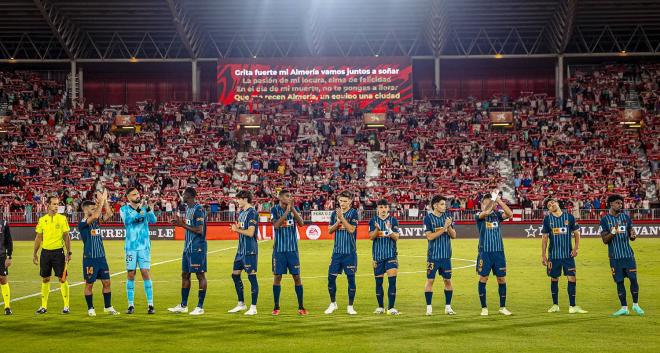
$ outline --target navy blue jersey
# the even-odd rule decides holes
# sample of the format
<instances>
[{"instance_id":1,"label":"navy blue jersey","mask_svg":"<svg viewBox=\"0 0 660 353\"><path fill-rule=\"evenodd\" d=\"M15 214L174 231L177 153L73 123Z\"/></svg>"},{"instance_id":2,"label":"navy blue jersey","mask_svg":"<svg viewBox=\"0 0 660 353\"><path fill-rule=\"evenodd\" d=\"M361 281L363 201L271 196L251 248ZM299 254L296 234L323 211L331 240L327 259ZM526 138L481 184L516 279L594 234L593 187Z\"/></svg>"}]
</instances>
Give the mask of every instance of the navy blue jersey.
<instances>
[{"instance_id":1,"label":"navy blue jersey","mask_svg":"<svg viewBox=\"0 0 660 353\"><path fill-rule=\"evenodd\" d=\"M202 226L202 234L199 234L186 229L185 234L184 253L189 253L200 250L206 250L207 246L206 235L206 213L202 205L196 204L192 206L186 206L186 215L185 222L187 226L194 227Z\"/></svg>"},{"instance_id":2,"label":"navy blue jersey","mask_svg":"<svg viewBox=\"0 0 660 353\"><path fill-rule=\"evenodd\" d=\"M429 260L434 260L447 259L451 258L452 252L450 238L448 232L444 232L435 239L428 241L428 252L427 256ZM451 218L451 215L447 211L439 216L437 216L433 213L429 213L425 216L424 221L425 232L434 232L439 228L443 227L447 218ZM452 225L454 223L452 219Z\"/></svg>"},{"instance_id":3,"label":"navy blue jersey","mask_svg":"<svg viewBox=\"0 0 660 353\"><path fill-rule=\"evenodd\" d=\"M388 236L392 233L400 233L398 220L390 215L384 219L374 215L369 222L369 231L372 232L377 229L375 224L378 224L383 236L376 237L373 241L372 252L373 260L377 262L396 257L397 255L397 245L395 241Z\"/></svg>"},{"instance_id":4,"label":"navy blue jersey","mask_svg":"<svg viewBox=\"0 0 660 353\"><path fill-rule=\"evenodd\" d=\"M608 254L610 259L618 259L634 257L634 253L629 241L629 230L632 226L632 222L630 217L626 214L622 213L616 216L608 214L601 219L600 226L603 231L610 232L612 228L616 229L616 234L608 245Z\"/></svg>"},{"instance_id":5,"label":"navy blue jersey","mask_svg":"<svg viewBox=\"0 0 660 353\"><path fill-rule=\"evenodd\" d=\"M105 254L104 247L101 235L101 230L100 225L98 220L94 221L91 225L86 222L86 219L84 219L79 222L78 227L84 246L83 254L85 258L104 258Z\"/></svg>"},{"instance_id":6,"label":"navy blue jersey","mask_svg":"<svg viewBox=\"0 0 660 353\"><path fill-rule=\"evenodd\" d=\"M501 233L500 224L504 219L502 213L494 210L491 214L487 215L484 219L480 219L478 212L475 216L476 223L479 234L479 241L478 248L479 252L497 252L504 251L503 241Z\"/></svg>"},{"instance_id":7,"label":"navy blue jersey","mask_svg":"<svg viewBox=\"0 0 660 353\"><path fill-rule=\"evenodd\" d=\"M238 223L239 222L241 228L246 230L251 226L255 227L255 229L252 236L248 236L243 234L239 234L239 242L238 247L237 254L242 255L254 255L258 253L257 236L258 238L258 214L256 210L252 207L239 213Z\"/></svg>"},{"instance_id":8,"label":"navy blue jersey","mask_svg":"<svg viewBox=\"0 0 660 353\"><path fill-rule=\"evenodd\" d=\"M292 212L290 212L285 220L279 228L275 229L275 237L274 252L281 252L298 251L297 226ZM274 225L285 213L287 211L278 204L271 209L271 221ZM300 212L298 208L294 206L297 212Z\"/></svg>"},{"instance_id":9,"label":"navy blue jersey","mask_svg":"<svg viewBox=\"0 0 660 353\"><path fill-rule=\"evenodd\" d=\"M356 227L354 232L350 233L345 229L342 223L339 224L339 228L335 231L335 237L334 241L333 254L351 254L356 253L356 238L359 219L357 210L352 208L343 214L344 217L348 223ZM331 226L337 223L337 216L336 211L333 211L330 218L330 226Z\"/></svg>"},{"instance_id":10,"label":"navy blue jersey","mask_svg":"<svg viewBox=\"0 0 660 353\"><path fill-rule=\"evenodd\" d=\"M571 236L572 232L580 228L577 224L573 215L563 212L559 217L549 214L544 217L542 230L541 233L547 235L549 240L549 259L565 259L571 257L572 245Z\"/></svg>"}]
</instances>

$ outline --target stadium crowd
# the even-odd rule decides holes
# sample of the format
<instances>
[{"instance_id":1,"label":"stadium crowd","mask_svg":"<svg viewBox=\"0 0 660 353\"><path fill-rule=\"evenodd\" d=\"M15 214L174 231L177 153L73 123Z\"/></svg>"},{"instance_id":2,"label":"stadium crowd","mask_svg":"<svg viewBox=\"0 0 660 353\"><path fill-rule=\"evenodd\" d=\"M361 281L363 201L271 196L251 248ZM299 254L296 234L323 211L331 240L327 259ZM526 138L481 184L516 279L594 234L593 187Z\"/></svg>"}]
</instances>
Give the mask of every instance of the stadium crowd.
<instances>
[{"instance_id":1,"label":"stadium crowd","mask_svg":"<svg viewBox=\"0 0 660 353\"><path fill-rule=\"evenodd\" d=\"M355 208L373 209L377 200L385 196L401 209L427 207L429 197L438 192L450 197L452 209L475 209L481 192L509 182L515 188L512 203L524 208L540 209L542 199L551 193L563 201L568 209L601 209L608 193L626 195L626 208L649 208L648 187L660 190L659 84L660 65L605 65L573 73L567 82L569 98L561 105L552 97L523 92L518 98L497 97L487 100L467 99L441 102L417 101L387 108L387 129L365 128L361 111L352 106L292 102L269 104L258 102L225 106L214 104L171 102L160 104L141 102L134 106L66 108L63 83L40 79L39 75L25 71L0 72L0 121L3 130L0 148L0 211L30 213L44 211L44 196L57 191L63 198L67 214L77 212L82 201L91 198L96 188L107 187L117 212L126 187L138 186L157 202L157 212L170 212L182 205L177 190L190 185L199 189L199 201L207 205L211 213L235 207L228 199L238 190L249 187L255 193L260 210L268 211L280 186L292 189L301 210L335 209L334 193L349 188L356 192ZM617 119L620 110L630 104L631 95L647 113L644 127L640 130L625 129ZM515 126L503 129L491 126L488 110L513 110ZM119 133L113 124L115 114L135 114L138 133ZM260 130L239 129L239 113L263 114ZM512 167L513 180L502 175L502 165Z\"/></svg>"}]
</instances>

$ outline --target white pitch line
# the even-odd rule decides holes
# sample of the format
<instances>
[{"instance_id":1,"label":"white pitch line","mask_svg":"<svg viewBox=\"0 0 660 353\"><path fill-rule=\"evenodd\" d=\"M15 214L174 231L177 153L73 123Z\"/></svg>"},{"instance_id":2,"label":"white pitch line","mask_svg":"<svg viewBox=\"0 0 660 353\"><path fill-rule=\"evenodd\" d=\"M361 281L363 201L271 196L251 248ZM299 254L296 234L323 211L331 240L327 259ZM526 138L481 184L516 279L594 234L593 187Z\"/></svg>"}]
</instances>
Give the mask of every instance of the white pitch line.
<instances>
[{"instance_id":1,"label":"white pitch line","mask_svg":"<svg viewBox=\"0 0 660 353\"><path fill-rule=\"evenodd\" d=\"M12 299L11 302L16 302L22 300L28 299L34 297L40 296L41 292L40 292ZM476 260L472 260L457 258L451 258L455 260L469 261L475 263L470 265L452 268L455 269L460 269L472 267L476 264ZM167 260L152 264L152 266L156 266L181 260L181 257L173 259ZM234 247L230 247L216 250L208 252L207 254L210 254L238 248L235 245ZM400 274L412 274L423 273L427 271L410 271L408 272L397 272ZM311 276L307 277L300 277L303 279L310 279L327 278L327 276ZM127 273L127 271L122 271L120 272L114 273L109 277L114 277L123 274ZM82 281L70 285L69 287L79 286L86 282ZM373 275L361 274L355 276L359 277L368 276L372 276ZM59 290L59 288L54 289L50 289L50 293L55 292ZM424 256L406 255L408 257L422 257ZM258 242L261 243L269 240L265 240ZM0 302L0 306L4 304L4 302ZM290 279L288 276L284 279ZM168 282L166 281L157 281L160 282ZM214 281L212 280L206 280L209 281Z\"/></svg>"},{"instance_id":2,"label":"white pitch line","mask_svg":"<svg viewBox=\"0 0 660 353\"><path fill-rule=\"evenodd\" d=\"M39 292L28 295L12 299L10 302L15 302L39 296L42 294ZM180 256L179 258L167 260L155 263L151 265L151 267L182 260ZM210 254L238 248L235 245L234 247L230 247L216 250L208 252L207 254ZM125 269L124 271L114 273L109 276L114 277L128 272ZM70 285L69 287L73 287L81 285L86 282L82 281ZM59 287L55 289L50 289L50 293L60 290ZM0 302L0 306L4 304L4 302Z\"/></svg>"}]
</instances>

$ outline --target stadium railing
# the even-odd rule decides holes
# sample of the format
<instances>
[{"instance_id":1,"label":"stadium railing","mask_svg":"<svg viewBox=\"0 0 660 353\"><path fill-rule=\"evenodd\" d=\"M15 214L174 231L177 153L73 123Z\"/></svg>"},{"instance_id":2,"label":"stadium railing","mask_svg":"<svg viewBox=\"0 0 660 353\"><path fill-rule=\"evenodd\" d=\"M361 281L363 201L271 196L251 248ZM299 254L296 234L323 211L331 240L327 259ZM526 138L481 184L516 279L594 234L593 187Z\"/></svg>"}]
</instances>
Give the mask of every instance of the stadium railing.
<instances>
[{"instance_id":1,"label":"stadium railing","mask_svg":"<svg viewBox=\"0 0 660 353\"><path fill-rule=\"evenodd\" d=\"M44 213L34 212L29 214L13 212L15 213L3 213L2 219L8 220L10 224L14 223L23 224L35 224ZM660 209L626 209L625 212L630 215L633 220L638 220L653 221L660 220ZM606 214L609 210L603 209L596 210L590 209L584 209L577 211L566 211L576 216L577 220L588 221L599 221L602 216ZM547 213L545 210L533 210L527 209L514 216L514 221L525 222L540 222ZM238 216L238 212L232 211L222 211L218 212L208 212L207 221L216 223L225 222L235 222ZM421 222L427 213L427 210L420 210L416 215L410 213L410 210L396 210L391 213L401 221ZM455 221L464 222L474 221L474 216L479 213L479 210L449 210ZM157 216L158 222L170 222L177 213L175 212L158 212ZM377 214L377 210L362 210L360 213L360 220L367 221ZM70 223L74 224L80 221L83 217L82 213L69 213L64 215L66 215ZM301 211L304 222L312 222L312 211ZM115 214L107 223L121 223L121 219L119 214ZM184 216L179 213L178 216Z\"/></svg>"}]
</instances>

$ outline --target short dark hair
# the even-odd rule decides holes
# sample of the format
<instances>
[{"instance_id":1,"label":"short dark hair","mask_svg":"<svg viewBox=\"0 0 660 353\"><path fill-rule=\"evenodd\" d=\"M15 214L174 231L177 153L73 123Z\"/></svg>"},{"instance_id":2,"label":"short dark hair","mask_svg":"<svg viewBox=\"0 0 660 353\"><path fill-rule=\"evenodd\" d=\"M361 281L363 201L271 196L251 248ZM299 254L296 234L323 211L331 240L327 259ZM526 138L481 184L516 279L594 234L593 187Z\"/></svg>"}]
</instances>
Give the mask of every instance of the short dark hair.
<instances>
[{"instance_id":1,"label":"short dark hair","mask_svg":"<svg viewBox=\"0 0 660 353\"><path fill-rule=\"evenodd\" d=\"M483 201L487 199L491 199L492 197L490 193L484 193L486 194L482 195L481 201L483 202Z\"/></svg>"},{"instance_id":2,"label":"short dark hair","mask_svg":"<svg viewBox=\"0 0 660 353\"><path fill-rule=\"evenodd\" d=\"M434 207L434 205L442 201L446 201L447 199L443 196L439 195L435 195L431 200L431 207Z\"/></svg>"},{"instance_id":3,"label":"short dark hair","mask_svg":"<svg viewBox=\"0 0 660 353\"><path fill-rule=\"evenodd\" d=\"M615 202L620 200L620 201L624 202L624 197L618 194L614 194L607 197L607 207L611 207L611 203Z\"/></svg>"},{"instance_id":4,"label":"short dark hair","mask_svg":"<svg viewBox=\"0 0 660 353\"><path fill-rule=\"evenodd\" d=\"M88 206L93 206L96 204L93 201L89 200L84 200L81 205L81 209L83 209Z\"/></svg>"},{"instance_id":5,"label":"short dark hair","mask_svg":"<svg viewBox=\"0 0 660 353\"><path fill-rule=\"evenodd\" d=\"M252 202L252 197L253 197L251 192L247 190L242 190L238 192L237 191L236 198L241 199L247 199L247 202L250 203Z\"/></svg>"},{"instance_id":6,"label":"short dark hair","mask_svg":"<svg viewBox=\"0 0 660 353\"><path fill-rule=\"evenodd\" d=\"M281 196L287 194L291 194L290 190L286 189L285 190L284 188L279 191L278 196Z\"/></svg>"},{"instance_id":7,"label":"short dark hair","mask_svg":"<svg viewBox=\"0 0 660 353\"><path fill-rule=\"evenodd\" d=\"M197 196L197 194L196 190L192 187L188 187L184 190L184 194L188 194L188 195L193 197L193 198Z\"/></svg>"},{"instance_id":8,"label":"short dark hair","mask_svg":"<svg viewBox=\"0 0 660 353\"><path fill-rule=\"evenodd\" d=\"M550 201L554 201L558 202L558 201L555 197L551 196L548 196L545 200L544 198L543 205L544 209L547 209L548 206L547 206Z\"/></svg>"},{"instance_id":9,"label":"short dark hair","mask_svg":"<svg viewBox=\"0 0 660 353\"><path fill-rule=\"evenodd\" d=\"M376 205L379 206L389 206L390 204L388 200L386 199L381 199L377 201Z\"/></svg>"},{"instance_id":10,"label":"short dark hair","mask_svg":"<svg viewBox=\"0 0 660 353\"><path fill-rule=\"evenodd\" d=\"M346 190L344 190L338 194L337 198L342 197L349 198L347 199L352 199L353 197L352 193Z\"/></svg>"},{"instance_id":11,"label":"short dark hair","mask_svg":"<svg viewBox=\"0 0 660 353\"><path fill-rule=\"evenodd\" d=\"M126 190L125 195L126 196L127 196L132 192L136 190L140 191L139 190L137 187L130 187Z\"/></svg>"},{"instance_id":12,"label":"short dark hair","mask_svg":"<svg viewBox=\"0 0 660 353\"><path fill-rule=\"evenodd\" d=\"M50 195L52 196L48 196L46 200L49 205L51 201L53 199L57 199L59 202L59 197L56 195Z\"/></svg>"}]
</instances>

